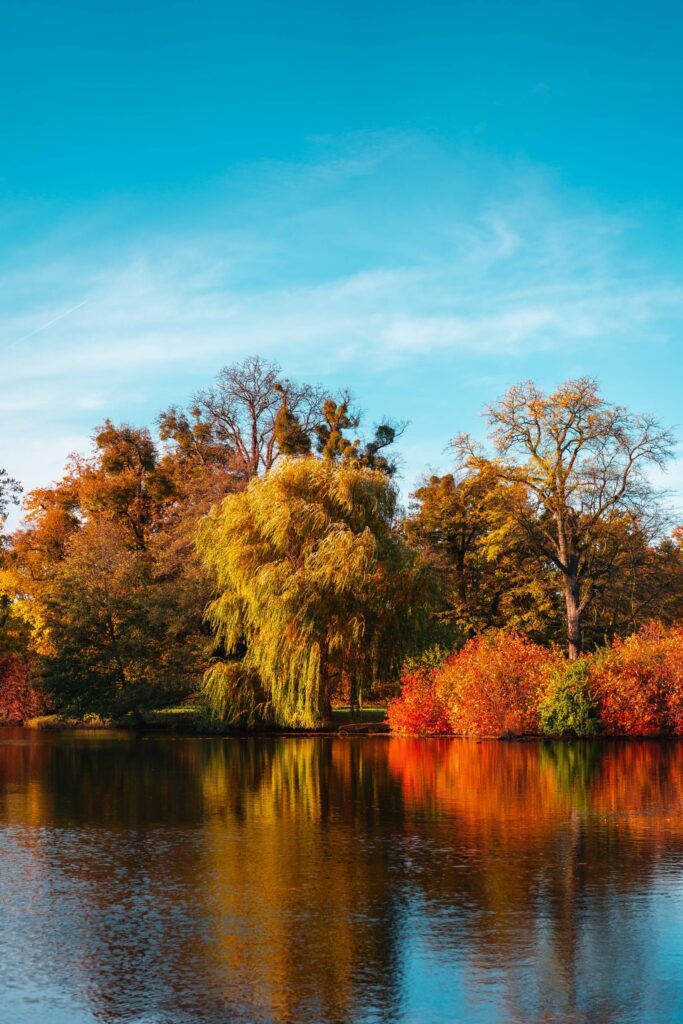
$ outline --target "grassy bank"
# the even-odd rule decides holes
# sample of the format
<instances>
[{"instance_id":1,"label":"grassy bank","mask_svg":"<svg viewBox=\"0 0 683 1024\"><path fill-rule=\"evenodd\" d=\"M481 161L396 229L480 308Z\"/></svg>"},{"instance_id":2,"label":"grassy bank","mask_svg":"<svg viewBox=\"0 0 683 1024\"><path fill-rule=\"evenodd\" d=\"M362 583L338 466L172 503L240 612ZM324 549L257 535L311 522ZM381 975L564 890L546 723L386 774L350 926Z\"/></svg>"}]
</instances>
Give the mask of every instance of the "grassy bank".
<instances>
[{"instance_id":1,"label":"grassy bank","mask_svg":"<svg viewBox=\"0 0 683 1024\"><path fill-rule=\"evenodd\" d=\"M216 730L207 728L205 722L205 710L198 704L189 703L160 709L143 710L134 715L128 715L122 718L114 718L90 714L80 717L75 717L57 714L45 715L27 719L21 724L26 728L38 730L75 729L128 729L134 731L170 732L191 735L216 734ZM370 706L353 715L349 705L341 705L333 709L331 726L318 730L318 734L352 734L386 730L386 706ZM268 729L267 734L277 733L288 734L302 730ZM240 730L226 730L226 734L233 733Z\"/></svg>"}]
</instances>

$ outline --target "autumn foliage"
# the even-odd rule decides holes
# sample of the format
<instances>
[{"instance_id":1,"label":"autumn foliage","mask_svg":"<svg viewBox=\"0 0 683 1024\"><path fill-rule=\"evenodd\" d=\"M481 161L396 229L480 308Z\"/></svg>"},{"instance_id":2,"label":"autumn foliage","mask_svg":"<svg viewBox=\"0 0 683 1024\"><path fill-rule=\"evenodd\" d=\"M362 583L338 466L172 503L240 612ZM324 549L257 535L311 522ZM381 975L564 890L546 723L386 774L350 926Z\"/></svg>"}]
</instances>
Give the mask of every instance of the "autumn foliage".
<instances>
[{"instance_id":1,"label":"autumn foliage","mask_svg":"<svg viewBox=\"0 0 683 1024\"><path fill-rule=\"evenodd\" d=\"M419 668L403 676L402 683L402 692L400 697L391 701L388 708L387 715L391 730L397 733L408 735L430 735L449 734L453 732L444 703L437 694L435 686L435 669Z\"/></svg>"},{"instance_id":2,"label":"autumn foliage","mask_svg":"<svg viewBox=\"0 0 683 1024\"><path fill-rule=\"evenodd\" d=\"M20 723L28 719L39 715L45 711L45 700L39 689L33 684L26 661L17 655L7 655L0 658L0 720L9 723Z\"/></svg>"},{"instance_id":3,"label":"autumn foliage","mask_svg":"<svg viewBox=\"0 0 683 1024\"><path fill-rule=\"evenodd\" d=\"M624 640L616 639L610 647L569 664L554 650L532 643L521 635L501 631L473 639L438 668L417 670L404 678L403 692L389 707L389 720L393 731L405 735L450 734L468 736L523 735L537 733L589 735L597 731L612 735L683 735L683 628L651 624Z\"/></svg>"},{"instance_id":4,"label":"autumn foliage","mask_svg":"<svg viewBox=\"0 0 683 1024\"><path fill-rule=\"evenodd\" d=\"M438 687L447 705L449 718L454 732L463 735L498 735L507 733L522 734L536 732L538 728L538 706L553 654L519 634L500 631L473 639L444 666Z\"/></svg>"},{"instance_id":5,"label":"autumn foliage","mask_svg":"<svg viewBox=\"0 0 683 1024\"><path fill-rule=\"evenodd\" d=\"M609 650L593 659L589 672L590 684L598 705L603 728L606 732L616 735L630 735L683 734L683 627L667 628L652 624L624 640L616 639Z\"/></svg>"},{"instance_id":6,"label":"autumn foliage","mask_svg":"<svg viewBox=\"0 0 683 1024\"><path fill-rule=\"evenodd\" d=\"M440 668L411 674L404 682L404 692L389 707L389 720L394 730L403 733L449 733L468 736L534 733L538 731L538 707L551 668L557 660L556 654L516 633L501 630L472 639L462 649L451 656ZM439 727L430 730L427 724L433 720Z\"/></svg>"},{"instance_id":7,"label":"autumn foliage","mask_svg":"<svg viewBox=\"0 0 683 1024\"><path fill-rule=\"evenodd\" d=\"M9 537L7 517L22 488L0 469L0 718L22 719L37 697L24 678L24 663L1 660L15 653L28 661L55 711L71 719L93 714L139 723L140 716L197 695L202 728L317 728L333 724L333 705L349 704L351 714L393 692L404 665L403 693L388 711L394 732L410 735L597 734L683 733L680 656L683 621L683 525L671 532L669 514L650 484L650 469L670 459L676 440L657 421L606 401L593 379L568 380L549 395L527 380L487 407L488 441L481 445L461 433L453 438L450 472L421 479L404 514L392 481L398 463L392 449L407 424L389 419L365 433L350 394L288 379L277 365L255 356L222 368L215 382L193 394L186 407L169 406L151 427L105 421L93 430L91 450L70 455L61 480L25 494L21 524ZM637 633L652 618L662 625ZM559 654L564 647L575 669Z\"/></svg>"}]
</instances>

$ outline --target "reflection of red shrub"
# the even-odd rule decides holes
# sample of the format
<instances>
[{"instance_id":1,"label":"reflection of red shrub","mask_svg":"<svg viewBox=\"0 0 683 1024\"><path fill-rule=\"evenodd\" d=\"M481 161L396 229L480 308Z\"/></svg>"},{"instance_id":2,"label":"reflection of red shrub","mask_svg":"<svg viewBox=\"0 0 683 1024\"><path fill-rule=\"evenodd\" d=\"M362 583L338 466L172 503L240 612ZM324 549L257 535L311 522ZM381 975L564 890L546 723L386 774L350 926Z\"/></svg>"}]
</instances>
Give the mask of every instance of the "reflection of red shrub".
<instances>
[{"instance_id":1,"label":"reflection of red shrub","mask_svg":"<svg viewBox=\"0 0 683 1024\"><path fill-rule=\"evenodd\" d=\"M27 664L24 660L16 655L8 655L0 658L0 720L18 723L42 713L45 709L45 701L39 690L32 684Z\"/></svg>"},{"instance_id":2,"label":"reflection of red shrub","mask_svg":"<svg viewBox=\"0 0 683 1024\"><path fill-rule=\"evenodd\" d=\"M490 735L534 733L538 731L538 708L540 697L546 685L549 670L555 662L555 654L516 633L500 631L472 639L447 661L439 672L435 690L445 703L452 732L462 735Z\"/></svg>"},{"instance_id":3,"label":"reflection of red shrub","mask_svg":"<svg viewBox=\"0 0 683 1024\"><path fill-rule=\"evenodd\" d=\"M652 735L660 733L683 734L683 628L666 628L653 624L624 640L616 640L611 649L597 656L590 669L590 685L598 704L604 730L616 735Z\"/></svg>"},{"instance_id":4,"label":"reflection of red shrub","mask_svg":"<svg viewBox=\"0 0 683 1024\"><path fill-rule=\"evenodd\" d=\"M435 670L422 668L406 674L402 681L403 686L401 695L389 703L387 716L392 731L403 734L414 735L433 735L451 732L444 707L435 694Z\"/></svg>"}]
</instances>

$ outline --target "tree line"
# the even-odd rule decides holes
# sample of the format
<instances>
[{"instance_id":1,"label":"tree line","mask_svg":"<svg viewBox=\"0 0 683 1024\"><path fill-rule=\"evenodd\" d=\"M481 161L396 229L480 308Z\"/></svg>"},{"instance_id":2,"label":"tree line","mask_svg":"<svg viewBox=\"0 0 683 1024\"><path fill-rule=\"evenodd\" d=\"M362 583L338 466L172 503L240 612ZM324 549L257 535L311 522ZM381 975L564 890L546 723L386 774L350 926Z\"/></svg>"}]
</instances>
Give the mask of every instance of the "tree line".
<instances>
[{"instance_id":1,"label":"tree line","mask_svg":"<svg viewBox=\"0 0 683 1024\"><path fill-rule=\"evenodd\" d=\"M62 479L24 495L22 526L3 541L0 577L0 640L8 678L16 679L18 662L51 703L74 714L139 712L140 708L162 706L201 689L213 717L223 722L314 727L327 721L336 698L357 707L368 695L390 691L405 664L433 660L491 628L514 629L542 645L563 644L570 660L656 619L667 625L683 620L683 534L670 523L650 477L672 457L674 437L655 420L606 402L593 379L570 380L548 395L531 383L519 384L487 409L488 444L460 435L451 443L452 472L422 479L404 510L397 499L395 443L407 424L388 420L366 433L351 396L290 380L276 364L254 357L223 368L214 384L198 392L186 408L170 407L159 415L155 430L107 421L94 432L90 453L70 455ZM19 498L18 483L0 475L0 516Z\"/></svg>"}]
</instances>

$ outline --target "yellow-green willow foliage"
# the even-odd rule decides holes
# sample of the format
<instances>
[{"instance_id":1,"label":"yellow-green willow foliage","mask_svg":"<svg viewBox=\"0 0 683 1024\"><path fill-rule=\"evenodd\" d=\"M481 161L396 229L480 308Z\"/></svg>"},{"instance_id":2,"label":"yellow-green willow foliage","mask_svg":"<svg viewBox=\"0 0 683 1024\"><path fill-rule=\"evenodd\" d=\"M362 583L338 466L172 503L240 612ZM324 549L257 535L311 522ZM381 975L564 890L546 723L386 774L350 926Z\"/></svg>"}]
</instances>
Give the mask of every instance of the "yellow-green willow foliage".
<instances>
[{"instance_id":1,"label":"yellow-green willow foliage","mask_svg":"<svg viewBox=\"0 0 683 1024\"><path fill-rule=\"evenodd\" d=\"M339 463L307 457L287 460L264 478L253 480L244 492L228 496L199 526L198 549L214 578L218 595L206 613L218 640L230 656L246 651L238 669L234 660L217 664L206 674L205 685L211 703L226 719L246 721L247 705L263 702L257 713L282 725L309 728L323 725L329 718L333 695L344 692L357 704L370 686L393 676L417 642L431 604L430 576L419 557L395 530L396 494L385 474L350 461ZM244 693L236 683L244 678Z\"/></svg>"}]
</instances>

